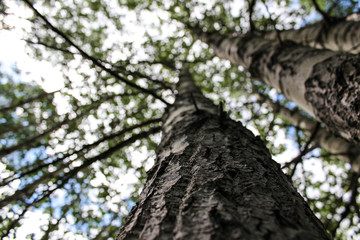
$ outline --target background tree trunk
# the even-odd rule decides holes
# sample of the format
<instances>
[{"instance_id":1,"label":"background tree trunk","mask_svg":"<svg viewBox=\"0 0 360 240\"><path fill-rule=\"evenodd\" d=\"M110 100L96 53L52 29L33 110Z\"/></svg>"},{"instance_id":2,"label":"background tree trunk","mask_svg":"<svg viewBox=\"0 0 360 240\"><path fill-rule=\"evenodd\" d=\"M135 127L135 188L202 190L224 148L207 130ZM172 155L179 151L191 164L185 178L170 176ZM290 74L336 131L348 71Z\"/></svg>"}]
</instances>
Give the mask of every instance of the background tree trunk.
<instances>
[{"instance_id":1,"label":"background tree trunk","mask_svg":"<svg viewBox=\"0 0 360 240\"><path fill-rule=\"evenodd\" d=\"M247 68L254 77L258 78L281 93L311 115L315 116L318 120L324 123L328 129L339 134L343 137L351 141L360 143L360 110L359 106L360 98L360 56L335 52L307 47L291 42L281 42L267 39L251 34L244 36L226 37L216 32L210 33L201 32L201 29L194 29L195 35L201 40L206 43L212 48L218 56L229 60L233 63Z\"/></svg>"},{"instance_id":2,"label":"background tree trunk","mask_svg":"<svg viewBox=\"0 0 360 240\"><path fill-rule=\"evenodd\" d=\"M190 74L183 70L178 86L178 94L175 102L164 116L163 135L158 151L158 155L155 165L148 173L148 179L137 203L130 213L116 240L129 239L293 239L330 239L322 224L313 214L308 206L292 185L290 181L281 171L278 164L272 160L269 152L261 140L240 124L229 119L226 114L204 97L194 84Z\"/></svg>"},{"instance_id":3,"label":"background tree trunk","mask_svg":"<svg viewBox=\"0 0 360 240\"><path fill-rule=\"evenodd\" d=\"M339 159L351 164L352 170L356 172L360 172L360 146L356 144L351 143L341 137L337 136L322 127L318 128L312 141L315 145L322 148L332 154L336 155ZM291 122L293 126L298 127L310 136L314 131L318 127L316 122L302 114L298 111L293 111L283 106L278 103L274 102L268 97L262 94L257 94L259 101L264 102L287 121Z\"/></svg>"},{"instance_id":4,"label":"background tree trunk","mask_svg":"<svg viewBox=\"0 0 360 240\"><path fill-rule=\"evenodd\" d=\"M354 53L360 53L360 21L340 21L336 23L326 23L325 21L321 21L314 24L309 25L299 29L294 29L282 31L279 32L279 35L282 41L288 40L304 45L316 48L323 49L328 49L334 51L338 51ZM275 41L277 40L278 34L276 31L272 31L263 35L264 38Z\"/></svg>"}]
</instances>

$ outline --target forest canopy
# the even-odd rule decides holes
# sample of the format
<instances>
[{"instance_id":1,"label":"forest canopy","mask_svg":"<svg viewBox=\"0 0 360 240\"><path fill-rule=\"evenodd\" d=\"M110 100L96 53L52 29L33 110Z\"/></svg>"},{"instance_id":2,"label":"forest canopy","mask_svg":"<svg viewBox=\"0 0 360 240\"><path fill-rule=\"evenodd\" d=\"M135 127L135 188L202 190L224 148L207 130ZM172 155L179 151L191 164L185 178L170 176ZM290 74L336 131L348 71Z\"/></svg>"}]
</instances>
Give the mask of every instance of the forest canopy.
<instances>
[{"instance_id":1,"label":"forest canopy","mask_svg":"<svg viewBox=\"0 0 360 240\"><path fill-rule=\"evenodd\" d=\"M359 140L356 136L339 131L339 124L333 130L327 122L307 112L284 93L268 83L261 74L256 75L253 65L249 69L219 54L215 37L206 42L205 36L248 37L259 36L272 42L279 42L289 48L299 45L320 51L325 49L330 54L347 54L358 65L360 61L355 59L360 50L360 41L332 49L333 44L322 41L322 30L329 38L332 27L344 24L359 26L359 2L352 0L261 0L223 1L181 0L168 1L146 0L115 0L107 1L93 0L71 1L39 0L0 1L0 35L14 34L32 64L43 67L22 69L21 59L6 56L1 58L0 77L0 237L6 239L114 239L131 208L135 205L146 179L146 173L152 166L156 158L156 150L161 138L162 116L174 101L181 67L187 66L204 95L223 107L232 119L239 121L265 142L272 155L331 235L336 239L356 239L360 236L359 183L360 159ZM312 39L292 39L291 31L314 29L319 26L319 34ZM359 71L348 67L354 74L353 82L359 84ZM352 113L358 116L359 112L349 108ZM326 140L335 139L330 145ZM360 129L355 120L354 127Z\"/></svg>"}]
</instances>

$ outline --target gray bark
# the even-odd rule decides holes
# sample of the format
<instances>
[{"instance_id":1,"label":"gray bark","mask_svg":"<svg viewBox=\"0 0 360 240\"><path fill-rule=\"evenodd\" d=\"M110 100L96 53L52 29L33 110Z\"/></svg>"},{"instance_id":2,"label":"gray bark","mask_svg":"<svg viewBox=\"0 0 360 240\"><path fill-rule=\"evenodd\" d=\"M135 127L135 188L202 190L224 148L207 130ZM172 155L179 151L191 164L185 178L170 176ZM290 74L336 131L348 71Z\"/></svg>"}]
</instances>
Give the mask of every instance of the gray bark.
<instances>
[{"instance_id":1,"label":"gray bark","mask_svg":"<svg viewBox=\"0 0 360 240\"><path fill-rule=\"evenodd\" d=\"M326 23L325 21L321 21L314 24L309 25L299 29L291 30L279 31L277 34L275 31L264 34L263 37L270 40L277 40L278 33L282 41L288 40L304 45L316 48L323 49L328 49L334 51L348 52L356 54L360 52L360 21L342 21L335 23Z\"/></svg>"},{"instance_id":2,"label":"gray bark","mask_svg":"<svg viewBox=\"0 0 360 240\"><path fill-rule=\"evenodd\" d=\"M311 115L315 116L318 120L324 123L328 129L339 134L343 137L351 141L360 143L360 55L342 54L326 50L321 50L300 45L293 42L281 42L270 40L253 35L239 36L229 37L223 36L216 32L212 33L205 33L198 29L193 30L198 38L212 47L218 56L229 60L233 63L247 68L254 77L258 78L281 93Z\"/></svg>"},{"instance_id":3,"label":"gray bark","mask_svg":"<svg viewBox=\"0 0 360 240\"><path fill-rule=\"evenodd\" d=\"M334 135L334 134L322 127L320 127L317 131L312 141L314 145L320 147L325 150L332 154L336 155L341 160L351 164L352 170L356 172L360 172L360 146L356 144L351 143L339 136ZM258 100L263 101L277 113L283 117L283 118L302 130L308 135L311 135L317 127L317 123L313 120L304 115L298 111L292 111L278 103L274 102L269 98L262 94L258 94Z\"/></svg>"},{"instance_id":4,"label":"gray bark","mask_svg":"<svg viewBox=\"0 0 360 240\"><path fill-rule=\"evenodd\" d=\"M205 98L195 86L189 74L182 71L178 87L178 93L175 103L169 107L164 117L163 136L158 149L158 155L154 166L148 173L148 178L137 204L131 211L116 240L133 239L241 239L330 239L323 226L291 184L290 180L282 173L277 163L272 160L269 152L261 140L256 137L239 123L229 119L225 113Z\"/></svg>"}]
</instances>

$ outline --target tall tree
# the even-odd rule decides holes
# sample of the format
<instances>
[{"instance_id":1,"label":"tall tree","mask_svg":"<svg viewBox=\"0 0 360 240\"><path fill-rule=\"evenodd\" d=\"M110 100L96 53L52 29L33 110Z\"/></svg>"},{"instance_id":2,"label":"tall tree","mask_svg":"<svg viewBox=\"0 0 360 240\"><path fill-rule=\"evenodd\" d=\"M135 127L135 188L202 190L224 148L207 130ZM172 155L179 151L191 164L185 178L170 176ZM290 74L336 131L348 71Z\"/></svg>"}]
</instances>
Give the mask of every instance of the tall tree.
<instances>
[{"instance_id":1,"label":"tall tree","mask_svg":"<svg viewBox=\"0 0 360 240\"><path fill-rule=\"evenodd\" d=\"M312 213L310 209L293 187L291 182L282 172L278 164L272 160L268 151L260 139L256 137L239 123L229 119L221 106L217 107L204 97L195 85L189 72L182 69L177 89L178 93L174 104L168 108L163 120L163 134L155 164L148 174L148 178L143 191L136 205L132 210L121 230L117 240L128 239L291 239L330 239L322 225Z\"/></svg>"}]
</instances>

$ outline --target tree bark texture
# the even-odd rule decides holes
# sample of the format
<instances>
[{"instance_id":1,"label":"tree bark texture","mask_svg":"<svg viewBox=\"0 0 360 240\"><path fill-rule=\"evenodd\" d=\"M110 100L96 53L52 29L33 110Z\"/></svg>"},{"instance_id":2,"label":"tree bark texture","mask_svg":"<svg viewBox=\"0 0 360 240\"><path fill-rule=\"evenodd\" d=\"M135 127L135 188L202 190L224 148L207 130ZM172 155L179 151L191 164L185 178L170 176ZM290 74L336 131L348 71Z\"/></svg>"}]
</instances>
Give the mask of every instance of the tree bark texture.
<instances>
[{"instance_id":1,"label":"tree bark texture","mask_svg":"<svg viewBox=\"0 0 360 240\"><path fill-rule=\"evenodd\" d=\"M339 136L334 135L334 134L322 127L319 127L316 132L314 137L312 141L315 145L322 148L332 154L336 155L341 160L351 164L352 170L356 172L360 172L360 145L351 143ZM318 127L316 121L309 118L298 111L293 111L273 101L265 95L258 94L258 99L264 102L283 118L302 130L308 135L311 135L315 130Z\"/></svg>"},{"instance_id":2,"label":"tree bark texture","mask_svg":"<svg viewBox=\"0 0 360 240\"><path fill-rule=\"evenodd\" d=\"M333 23L326 23L325 21L321 21L314 24L309 25L299 29L291 30L279 31L278 33L274 31L264 34L263 37L269 40L277 40L278 34L283 41L287 40L292 41L297 43L315 48L324 49L328 49L334 51L348 52L356 54L360 52L360 21L344 21L346 20Z\"/></svg>"},{"instance_id":3,"label":"tree bark texture","mask_svg":"<svg viewBox=\"0 0 360 240\"><path fill-rule=\"evenodd\" d=\"M169 107L164 117L163 136L158 151L158 156L154 166L148 173L148 179L137 203L131 211L116 240L131 239L191 239L330 239L322 224L313 214L308 206L292 185L289 179L282 173L278 164L272 160L269 152L261 140L256 137L239 123L229 119L225 113L205 98L195 86L189 74L185 71L181 74L178 89L178 93L175 103Z\"/></svg>"},{"instance_id":4,"label":"tree bark texture","mask_svg":"<svg viewBox=\"0 0 360 240\"><path fill-rule=\"evenodd\" d=\"M253 34L249 35L229 37L223 36L216 32L212 33L205 33L195 29L194 31L198 38L212 47L218 56L230 60L232 63L240 65L248 69L253 77L258 78L281 93L311 115L315 116L318 120L324 123L328 129L339 134L343 137L351 141L359 143L360 139L360 55L343 54L327 50L321 50L300 45L293 42L287 41L280 42L266 39Z\"/></svg>"}]
</instances>

